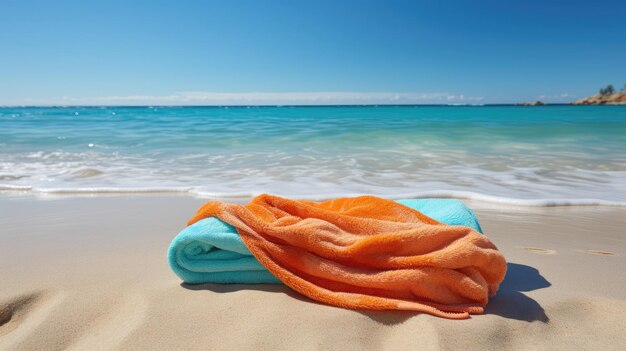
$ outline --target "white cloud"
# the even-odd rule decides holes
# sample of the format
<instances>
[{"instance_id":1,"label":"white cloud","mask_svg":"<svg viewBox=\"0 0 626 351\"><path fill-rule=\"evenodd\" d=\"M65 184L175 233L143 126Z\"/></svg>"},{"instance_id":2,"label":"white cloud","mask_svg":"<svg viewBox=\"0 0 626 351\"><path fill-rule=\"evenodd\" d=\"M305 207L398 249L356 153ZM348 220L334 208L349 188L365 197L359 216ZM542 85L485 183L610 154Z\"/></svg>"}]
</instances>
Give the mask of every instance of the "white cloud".
<instances>
[{"instance_id":1,"label":"white cloud","mask_svg":"<svg viewBox=\"0 0 626 351\"><path fill-rule=\"evenodd\" d=\"M560 93L562 94L554 95L541 95L537 97L541 100L544 100L556 102L561 102L564 100L568 100L568 98L572 98L573 96L567 93Z\"/></svg>"},{"instance_id":2,"label":"white cloud","mask_svg":"<svg viewBox=\"0 0 626 351\"><path fill-rule=\"evenodd\" d=\"M481 101L484 97L467 97L463 94L455 95L444 93L383 92L264 92L230 93L190 91L188 92L180 92L167 95L144 95L110 96L87 98L77 98L65 96L60 98L40 99L24 99L17 104L36 105L318 105L351 104L430 104L457 103L473 103Z\"/></svg>"}]
</instances>

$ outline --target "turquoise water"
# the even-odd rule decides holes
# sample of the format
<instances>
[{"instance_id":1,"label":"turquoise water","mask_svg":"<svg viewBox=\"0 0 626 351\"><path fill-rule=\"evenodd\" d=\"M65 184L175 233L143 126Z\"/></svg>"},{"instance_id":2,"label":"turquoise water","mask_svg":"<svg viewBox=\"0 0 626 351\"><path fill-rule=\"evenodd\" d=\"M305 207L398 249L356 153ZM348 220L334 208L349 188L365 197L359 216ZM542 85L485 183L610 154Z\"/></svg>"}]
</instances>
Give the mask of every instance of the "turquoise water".
<instances>
[{"instance_id":1,"label":"turquoise water","mask_svg":"<svg viewBox=\"0 0 626 351\"><path fill-rule=\"evenodd\" d=\"M5 191L60 192L185 192L202 196L247 196L265 192L288 196L314 198L361 194L372 194L391 197L422 196L459 196L528 203L620 203L626 200L626 106L557 106L535 107L496 106L469 107L419 106L356 106L352 107L96 107L0 108L0 188Z\"/></svg>"}]
</instances>

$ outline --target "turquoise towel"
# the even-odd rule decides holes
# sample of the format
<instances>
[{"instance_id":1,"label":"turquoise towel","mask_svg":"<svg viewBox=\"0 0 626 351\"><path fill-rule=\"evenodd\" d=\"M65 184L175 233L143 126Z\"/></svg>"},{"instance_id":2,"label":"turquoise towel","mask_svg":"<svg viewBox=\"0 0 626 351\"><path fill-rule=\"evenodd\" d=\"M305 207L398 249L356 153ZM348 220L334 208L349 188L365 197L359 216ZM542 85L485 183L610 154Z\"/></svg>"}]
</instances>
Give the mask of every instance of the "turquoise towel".
<instances>
[{"instance_id":1,"label":"turquoise towel","mask_svg":"<svg viewBox=\"0 0 626 351\"><path fill-rule=\"evenodd\" d=\"M181 231L173 240L168 251L168 258L171 268L184 282L189 284L212 283L233 284L231 283L252 284L266 283L281 284L280 280L273 276L249 251L243 242L235 228L214 217L210 217L197 222ZM462 225L470 227L482 233L480 226L474 214L463 202L453 199L410 199L396 201L402 204L412 208L440 222L452 225Z\"/></svg>"},{"instance_id":2,"label":"turquoise towel","mask_svg":"<svg viewBox=\"0 0 626 351\"><path fill-rule=\"evenodd\" d=\"M483 233L482 229L473 211L466 206L462 201L454 199L406 199L404 200L398 200L397 202L416 210L440 222L450 225L456 225L467 226L481 233Z\"/></svg>"}]
</instances>

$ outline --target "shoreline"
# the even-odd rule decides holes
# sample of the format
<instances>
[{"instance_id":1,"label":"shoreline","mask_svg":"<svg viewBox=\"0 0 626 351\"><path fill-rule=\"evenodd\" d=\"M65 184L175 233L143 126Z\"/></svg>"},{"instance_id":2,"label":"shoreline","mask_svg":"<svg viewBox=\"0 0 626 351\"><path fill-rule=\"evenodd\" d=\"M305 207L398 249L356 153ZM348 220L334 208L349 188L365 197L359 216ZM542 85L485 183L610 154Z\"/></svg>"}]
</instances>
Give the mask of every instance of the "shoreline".
<instances>
[{"instance_id":1,"label":"shoreline","mask_svg":"<svg viewBox=\"0 0 626 351\"><path fill-rule=\"evenodd\" d=\"M622 202L610 200L582 198L575 199L557 198L534 199L511 198L466 191L448 190L433 190L435 191L410 192L399 194L389 194L385 195L362 193L340 193L333 195L291 195L273 194L278 196L315 201L320 201L342 197L353 197L371 195L396 200L414 198L448 198L474 202L488 206L533 207L591 207L595 206L620 207L626 207L626 201ZM170 188L121 188L117 187L89 188L66 188L34 189L29 186L23 186L10 187L4 184L0 184L0 197L10 197L31 196L44 199L70 197L143 196L180 196L203 200L238 201L249 200L264 192L248 193L218 193L198 191L192 187Z\"/></svg>"},{"instance_id":2,"label":"shoreline","mask_svg":"<svg viewBox=\"0 0 626 351\"><path fill-rule=\"evenodd\" d=\"M626 225L626 209L619 207L510 207L466 202L476 213L485 232L504 254L509 263L507 276L498 293L489 303L485 313L464 321L451 321L414 313L353 311L313 303L283 286L213 285L188 286L181 283L167 265L166 251L170 241L205 200L184 196L111 195L107 196L62 196L43 199L35 196L0 196L0 310L9 312L11 317L0 322L0 349L79 349L106 348L128 350L149 348L170 349L242 349L247 350L310 347L317 348L408 349L506 348L511 349L546 348L566 349L572 347L614 349L626 341L626 282L621 267L626 266L626 243L623 230Z\"/></svg>"},{"instance_id":3,"label":"shoreline","mask_svg":"<svg viewBox=\"0 0 626 351\"><path fill-rule=\"evenodd\" d=\"M618 151L626 148L624 114L620 108L592 109L572 106L534 111L519 107L473 109L366 107L311 109L281 108L228 110L183 108L166 111L161 109L69 108L3 110L0 120L4 145L0 165L0 191L20 191L38 193L183 193L202 198L231 198L250 197L262 192L288 197L314 200L369 194L387 198L442 197L464 198L517 205L547 206L566 205L626 205L626 157Z\"/></svg>"}]
</instances>

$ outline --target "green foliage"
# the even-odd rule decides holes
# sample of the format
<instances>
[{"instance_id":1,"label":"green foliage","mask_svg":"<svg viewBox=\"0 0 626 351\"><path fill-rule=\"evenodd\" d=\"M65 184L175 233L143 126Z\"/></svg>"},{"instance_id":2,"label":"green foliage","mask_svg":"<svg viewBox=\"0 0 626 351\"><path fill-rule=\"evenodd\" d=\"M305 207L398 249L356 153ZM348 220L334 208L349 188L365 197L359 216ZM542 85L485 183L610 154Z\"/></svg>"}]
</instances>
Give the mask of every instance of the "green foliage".
<instances>
[{"instance_id":1,"label":"green foliage","mask_svg":"<svg viewBox=\"0 0 626 351\"><path fill-rule=\"evenodd\" d=\"M612 84L610 84L605 88L601 88L599 92L602 95L611 95L615 93L615 90Z\"/></svg>"}]
</instances>

